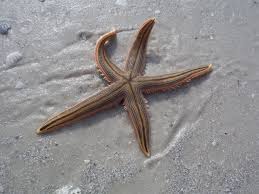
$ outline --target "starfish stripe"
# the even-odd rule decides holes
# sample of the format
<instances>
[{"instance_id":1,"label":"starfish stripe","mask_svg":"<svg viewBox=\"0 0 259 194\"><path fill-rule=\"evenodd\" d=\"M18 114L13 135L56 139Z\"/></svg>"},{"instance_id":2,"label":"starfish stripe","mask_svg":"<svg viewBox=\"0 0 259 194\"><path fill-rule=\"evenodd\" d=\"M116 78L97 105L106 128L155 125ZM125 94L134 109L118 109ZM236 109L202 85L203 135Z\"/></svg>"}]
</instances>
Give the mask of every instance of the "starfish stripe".
<instances>
[{"instance_id":1,"label":"starfish stripe","mask_svg":"<svg viewBox=\"0 0 259 194\"><path fill-rule=\"evenodd\" d=\"M119 80L122 76L124 73L125 75L124 71L119 68L114 64L110 61L105 51L105 43L115 36L116 36L116 31L114 30L112 31L107 33L100 37L97 42L96 46L95 55L95 59L97 66L97 67L103 74L105 79L109 82L111 82Z\"/></svg>"},{"instance_id":2,"label":"starfish stripe","mask_svg":"<svg viewBox=\"0 0 259 194\"><path fill-rule=\"evenodd\" d=\"M203 66L196 68L183 71L176 73L169 74L158 76L146 76L138 77L135 81L139 82L142 88L144 93L148 93L148 94L160 91L163 91L176 88L183 84L188 82L193 79L199 77L208 73L212 71L212 66L211 64L209 65Z\"/></svg>"},{"instance_id":3,"label":"starfish stripe","mask_svg":"<svg viewBox=\"0 0 259 194\"><path fill-rule=\"evenodd\" d=\"M46 121L37 131L38 134L48 132L69 124L73 123L73 122L94 114L100 111L111 107L121 102L124 97L124 93L123 86L126 84L123 82L118 82L109 86L105 89L92 96L72 107Z\"/></svg>"},{"instance_id":4,"label":"starfish stripe","mask_svg":"<svg viewBox=\"0 0 259 194\"><path fill-rule=\"evenodd\" d=\"M131 71L130 76L131 78L135 77L144 73L145 66L144 59L145 58L147 42L151 31L153 27L155 21L152 17L152 19L147 20L140 29L135 38L135 40L133 43L133 45L130 50L126 61L126 69L127 71Z\"/></svg>"},{"instance_id":5,"label":"starfish stripe","mask_svg":"<svg viewBox=\"0 0 259 194\"><path fill-rule=\"evenodd\" d=\"M130 86L131 95L127 95L129 96L125 99L125 106L135 132L136 137L138 141L140 148L142 151L147 157L150 156L149 133L149 124L148 117L145 105L144 98L140 91L136 91L130 84L129 88Z\"/></svg>"}]
</instances>

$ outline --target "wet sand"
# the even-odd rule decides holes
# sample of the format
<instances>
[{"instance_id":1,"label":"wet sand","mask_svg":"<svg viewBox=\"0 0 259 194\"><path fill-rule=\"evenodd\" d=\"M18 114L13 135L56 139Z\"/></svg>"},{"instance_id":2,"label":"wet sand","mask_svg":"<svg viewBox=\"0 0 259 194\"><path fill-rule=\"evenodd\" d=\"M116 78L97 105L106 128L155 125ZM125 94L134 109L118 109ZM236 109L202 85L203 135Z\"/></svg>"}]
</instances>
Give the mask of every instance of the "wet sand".
<instances>
[{"instance_id":1,"label":"wet sand","mask_svg":"<svg viewBox=\"0 0 259 194\"><path fill-rule=\"evenodd\" d=\"M109 1L95 1L13 0L1 0L0 5L0 134L0 193L121 193L125 194L136 193L256 193L259 189L259 152L258 148L259 136L258 130L259 122L259 20L259 2L235 0L225 1L156 1L119 0ZM148 17L155 17L157 21L151 35L147 51L146 75L156 75L212 63L213 71L210 75L194 81L174 91L147 96L151 130L151 158L146 158L139 149L131 126L126 113L121 106L102 112L90 118L43 136L36 135L36 130L46 119L98 91L104 88L107 84L98 74L95 67L94 56L95 43L100 36L114 27L120 31L116 41L108 47L113 62L122 67L130 45L139 25Z\"/></svg>"}]
</instances>

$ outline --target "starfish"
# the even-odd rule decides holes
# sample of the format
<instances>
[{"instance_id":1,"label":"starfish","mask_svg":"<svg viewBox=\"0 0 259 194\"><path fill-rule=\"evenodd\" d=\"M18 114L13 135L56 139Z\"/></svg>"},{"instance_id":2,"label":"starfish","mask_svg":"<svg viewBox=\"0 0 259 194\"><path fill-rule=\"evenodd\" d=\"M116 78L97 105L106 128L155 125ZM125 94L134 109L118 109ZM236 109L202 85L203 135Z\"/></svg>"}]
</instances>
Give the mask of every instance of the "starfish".
<instances>
[{"instance_id":1,"label":"starfish","mask_svg":"<svg viewBox=\"0 0 259 194\"><path fill-rule=\"evenodd\" d=\"M116 36L117 31L113 30L100 37L97 42L95 52L95 60L99 71L104 78L110 85L99 92L89 97L83 101L46 121L41 127L36 130L38 134L49 132L83 118L88 117L98 112L112 107L118 104L122 104L128 112L128 115L133 127L140 148L146 157L150 157L150 134L148 117L144 95L156 92L174 89L185 83L189 82L191 79L199 77L212 71L212 64L202 66L195 68L168 74L155 76L144 76L146 47L150 33L155 23L155 18L150 19L146 20L137 33L132 46L129 51L126 61L126 66L123 70L110 61L105 48L106 43Z\"/></svg>"}]
</instances>

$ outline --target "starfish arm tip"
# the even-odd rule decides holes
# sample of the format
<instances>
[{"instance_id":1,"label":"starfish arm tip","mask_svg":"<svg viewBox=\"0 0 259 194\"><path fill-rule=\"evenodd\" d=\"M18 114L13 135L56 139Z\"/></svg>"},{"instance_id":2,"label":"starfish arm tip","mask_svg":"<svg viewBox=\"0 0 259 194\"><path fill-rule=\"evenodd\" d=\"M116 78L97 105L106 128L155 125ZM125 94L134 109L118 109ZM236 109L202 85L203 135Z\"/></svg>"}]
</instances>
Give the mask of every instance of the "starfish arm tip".
<instances>
[{"instance_id":1,"label":"starfish arm tip","mask_svg":"<svg viewBox=\"0 0 259 194\"><path fill-rule=\"evenodd\" d=\"M43 132L42 133L41 128L38 128L36 131L37 136L38 135L41 135Z\"/></svg>"},{"instance_id":2,"label":"starfish arm tip","mask_svg":"<svg viewBox=\"0 0 259 194\"><path fill-rule=\"evenodd\" d=\"M146 152L145 155L145 156L149 158L151 155L151 153L150 152Z\"/></svg>"},{"instance_id":3,"label":"starfish arm tip","mask_svg":"<svg viewBox=\"0 0 259 194\"><path fill-rule=\"evenodd\" d=\"M153 17L149 19L148 18L147 23L152 23L153 24L157 21L155 17Z\"/></svg>"},{"instance_id":4,"label":"starfish arm tip","mask_svg":"<svg viewBox=\"0 0 259 194\"><path fill-rule=\"evenodd\" d=\"M46 129L45 125L41 126L40 127L36 129L36 133L37 135L41 135L50 131L51 130L46 130Z\"/></svg>"},{"instance_id":5,"label":"starfish arm tip","mask_svg":"<svg viewBox=\"0 0 259 194\"><path fill-rule=\"evenodd\" d=\"M114 27L113 26L111 32L116 33L119 31Z\"/></svg>"},{"instance_id":6,"label":"starfish arm tip","mask_svg":"<svg viewBox=\"0 0 259 194\"><path fill-rule=\"evenodd\" d=\"M213 68L213 66L214 65L211 64L207 65L206 72L208 73L212 72Z\"/></svg>"},{"instance_id":7,"label":"starfish arm tip","mask_svg":"<svg viewBox=\"0 0 259 194\"><path fill-rule=\"evenodd\" d=\"M148 145L142 144L144 145L140 145L142 146L140 147L144 155L149 158L151 156L150 147Z\"/></svg>"}]
</instances>

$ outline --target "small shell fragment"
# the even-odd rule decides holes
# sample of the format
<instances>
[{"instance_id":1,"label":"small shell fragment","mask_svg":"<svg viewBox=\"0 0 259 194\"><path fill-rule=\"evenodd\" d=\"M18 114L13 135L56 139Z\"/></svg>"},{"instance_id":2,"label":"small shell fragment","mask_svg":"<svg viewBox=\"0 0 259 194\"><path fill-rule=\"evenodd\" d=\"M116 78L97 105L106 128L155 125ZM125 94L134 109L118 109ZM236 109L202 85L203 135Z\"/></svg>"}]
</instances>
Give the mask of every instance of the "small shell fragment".
<instances>
[{"instance_id":1,"label":"small shell fragment","mask_svg":"<svg viewBox=\"0 0 259 194\"><path fill-rule=\"evenodd\" d=\"M7 32L11 29L11 25L5 22L1 21L0 22L0 33L4 35L7 34L9 33Z\"/></svg>"},{"instance_id":2,"label":"small shell fragment","mask_svg":"<svg viewBox=\"0 0 259 194\"><path fill-rule=\"evenodd\" d=\"M19 62L22 58L22 54L20 52L16 51L17 52L10 53L6 58L6 66L9 67L13 66Z\"/></svg>"}]
</instances>

